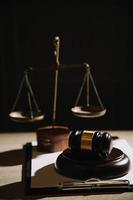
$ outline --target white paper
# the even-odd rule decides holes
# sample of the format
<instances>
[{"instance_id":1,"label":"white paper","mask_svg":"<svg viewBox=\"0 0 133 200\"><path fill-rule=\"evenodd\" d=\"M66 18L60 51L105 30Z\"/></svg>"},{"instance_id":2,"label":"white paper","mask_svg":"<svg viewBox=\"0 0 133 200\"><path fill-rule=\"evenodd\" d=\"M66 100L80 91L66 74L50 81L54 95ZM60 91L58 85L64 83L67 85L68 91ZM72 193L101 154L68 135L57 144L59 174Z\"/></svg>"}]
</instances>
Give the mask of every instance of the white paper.
<instances>
[{"instance_id":1,"label":"white paper","mask_svg":"<svg viewBox=\"0 0 133 200\"><path fill-rule=\"evenodd\" d=\"M54 165L56 161L56 159L61 152L57 152L53 153L42 154L38 152L33 150L32 160L31 175L31 186L32 188L36 188L39 187L39 188L56 186L60 183L64 182L75 181L75 179L72 179L68 177L63 176L58 173L57 172ZM116 180L129 180L130 184L133 184L133 148L128 144L126 140L122 139L116 139L115 141L114 139L113 147L115 147L121 150L129 157L130 161L130 168L128 174L119 178L115 179Z\"/></svg>"}]
</instances>

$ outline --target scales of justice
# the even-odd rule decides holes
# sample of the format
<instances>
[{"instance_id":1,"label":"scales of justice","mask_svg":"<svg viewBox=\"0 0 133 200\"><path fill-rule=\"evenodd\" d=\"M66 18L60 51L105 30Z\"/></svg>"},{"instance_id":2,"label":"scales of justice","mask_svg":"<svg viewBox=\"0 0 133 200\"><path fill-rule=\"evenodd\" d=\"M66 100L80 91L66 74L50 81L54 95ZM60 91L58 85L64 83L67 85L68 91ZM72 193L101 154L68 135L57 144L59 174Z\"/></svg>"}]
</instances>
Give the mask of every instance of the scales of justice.
<instances>
[{"instance_id":1,"label":"scales of justice","mask_svg":"<svg viewBox=\"0 0 133 200\"><path fill-rule=\"evenodd\" d=\"M71 70L71 68L75 67L75 69L81 67L84 71L84 75L79 92L76 99L75 105L71 108L71 112L74 116L84 118L94 118L103 116L106 112L106 110L103 105L99 95L95 84L93 78L90 68L90 65L86 63L74 65L69 65L68 70ZM28 74L30 71L34 70L33 68L29 68L24 71L24 75L20 85L18 91L16 98L10 113L9 114L10 119L13 121L20 123L32 123L45 119L46 116L41 112L37 102L31 85L30 82ZM54 85L53 104L52 121L51 125L46 126L39 128L38 127L37 134L40 143L44 142L44 137L52 134L52 137L51 135L52 138L55 132L56 136L56 138L59 134L61 138L64 134L64 138L67 132L69 132L69 128L65 126L57 125L56 124L57 101L58 99L58 88L59 70L65 68L67 68L67 65L60 64L59 58L60 48L60 39L57 35L54 39L53 44L54 48L55 64L56 65L52 66L52 71L53 69L55 74L54 77ZM24 110L19 110L17 107L21 94L22 91L24 86L26 86L27 99L28 103L28 107ZM97 98L98 106L92 105L91 106L90 99L90 82L93 87L96 98ZM85 105L79 105L81 95L82 95L83 90L86 86L86 94L85 101L86 101ZM45 73L45 68L44 71Z\"/></svg>"},{"instance_id":2,"label":"scales of justice","mask_svg":"<svg viewBox=\"0 0 133 200\"><path fill-rule=\"evenodd\" d=\"M120 150L116 148L112 151L107 159L98 159L94 155L90 153L89 156L81 153L77 154L73 154L69 148L68 150L68 136L70 132L69 127L56 124L57 104L58 92L58 88L59 70L62 69L67 68L68 65L60 64L59 59L60 43L60 39L57 35L53 40L54 49L55 63L52 69L54 72L54 87L52 117L52 122L50 125L38 128L37 131L38 151L51 152L64 151L58 158L56 163L56 167L58 171L65 175L71 176L75 175L75 177L81 178L83 177L79 177L79 171L74 169L80 169L81 174L85 177L87 177L89 173L88 170L92 171L96 168L95 173L98 177L105 174L106 178L113 176L116 177L121 175L126 174L129 168L129 160L127 156ZM86 63L81 64L83 65L69 65L68 70L72 68L80 67L84 69L84 74L78 94L76 98L75 105L71 108L71 112L75 117L84 118L96 118L105 115L106 111L99 95L91 72L90 65ZM16 122L21 123L31 123L45 119L46 116L41 112L32 89L29 78L28 73L35 69L29 68L24 71L24 76L22 80L14 103L10 113L9 114L10 119ZM17 105L21 95L24 85L26 86L26 92L28 104L28 108L21 110L17 109ZM91 85L95 95L97 101L97 105L96 105L90 101L90 85ZM80 99L83 93L85 87L85 103L80 104ZM62 167L62 163L65 163L64 168ZM106 138L107 134L106 133L103 142ZM88 136L91 138L93 136ZM107 172L105 172L107 167Z\"/></svg>"}]
</instances>

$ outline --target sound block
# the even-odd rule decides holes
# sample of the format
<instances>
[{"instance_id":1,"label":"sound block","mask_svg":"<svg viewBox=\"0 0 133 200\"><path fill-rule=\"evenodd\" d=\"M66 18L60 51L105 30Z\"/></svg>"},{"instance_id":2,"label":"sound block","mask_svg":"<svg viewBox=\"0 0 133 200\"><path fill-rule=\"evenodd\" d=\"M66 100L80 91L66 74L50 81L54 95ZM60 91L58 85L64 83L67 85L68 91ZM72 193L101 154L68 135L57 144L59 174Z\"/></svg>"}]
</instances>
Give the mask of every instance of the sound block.
<instances>
[{"instance_id":1,"label":"sound block","mask_svg":"<svg viewBox=\"0 0 133 200\"><path fill-rule=\"evenodd\" d=\"M109 155L106 159L102 159L97 157L92 153L88 154L78 153L74 153L69 149L64 150L57 158L55 165L56 170L61 174L65 176L70 177L76 179L86 179L93 178L106 179L110 179L120 177L127 174L130 166L130 162L129 159L126 154L124 154L121 150L117 148L113 148L110 154Z\"/></svg>"}]
</instances>

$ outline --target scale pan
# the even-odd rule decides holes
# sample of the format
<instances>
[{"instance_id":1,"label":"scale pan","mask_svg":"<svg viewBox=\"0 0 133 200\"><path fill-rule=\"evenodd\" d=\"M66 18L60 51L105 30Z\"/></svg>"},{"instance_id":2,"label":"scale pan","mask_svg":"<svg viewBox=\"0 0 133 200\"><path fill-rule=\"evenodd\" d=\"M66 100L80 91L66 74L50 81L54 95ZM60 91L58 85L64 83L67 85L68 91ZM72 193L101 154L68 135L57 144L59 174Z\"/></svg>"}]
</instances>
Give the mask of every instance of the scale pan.
<instances>
[{"instance_id":1,"label":"scale pan","mask_svg":"<svg viewBox=\"0 0 133 200\"><path fill-rule=\"evenodd\" d=\"M16 122L25 123L29 123L38 121L43 120L44 116L44 115L39 112L33 113L33 116L29 115L31 114L23 111L14 111L9 114L11 120Z\"/></svg>"},{"instance_id":2,"label":"scale pan","mask_svg":"<svg viewBox=\"0 0 133 200\"><path fill-rule=\"evenodd\" d=\"M102 116L106 113L106 109L102 109L101 107L95 106L76 106L71 109L71 110L73 114L74 115L78 117L87 118L93 118Z\"/></svg>"}]
</instances>

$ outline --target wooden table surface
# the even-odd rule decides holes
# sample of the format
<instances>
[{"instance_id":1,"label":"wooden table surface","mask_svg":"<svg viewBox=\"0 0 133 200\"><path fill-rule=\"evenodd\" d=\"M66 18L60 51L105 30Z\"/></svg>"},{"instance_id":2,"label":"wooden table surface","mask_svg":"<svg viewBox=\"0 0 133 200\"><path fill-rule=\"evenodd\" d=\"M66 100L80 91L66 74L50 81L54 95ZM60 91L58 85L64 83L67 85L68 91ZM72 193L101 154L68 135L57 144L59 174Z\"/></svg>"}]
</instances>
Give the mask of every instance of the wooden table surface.
<instances>
[{"instance_id":1,"label":"wooden table surface","mask_svg":"<svg viewBox=\"0 0 133 200\"><path fill-rule=\"evenodd\" d=\"M110 200L114 199L115 200L119 199L124 200L133 199L133 192L123 192L115 194L95 194L75 196L50 197L38 196L26 196L24 193L24 189L22 181L22 165L24 157L23 146L25 143L29 142L36 141L36 133L34 132L19 132L17 133L0 133L0 199L43 199L48 200L46 199L53 200L51 199L57 200L55 199L62 200L76 200L74 199L79 200L99 200L99 198L105 199L106 200ZM125 131L107 131L112 134L111 135L126 139L131 146L133 147L133 131L129 131L123 130Z\"/></svg>"}]
</instances>

